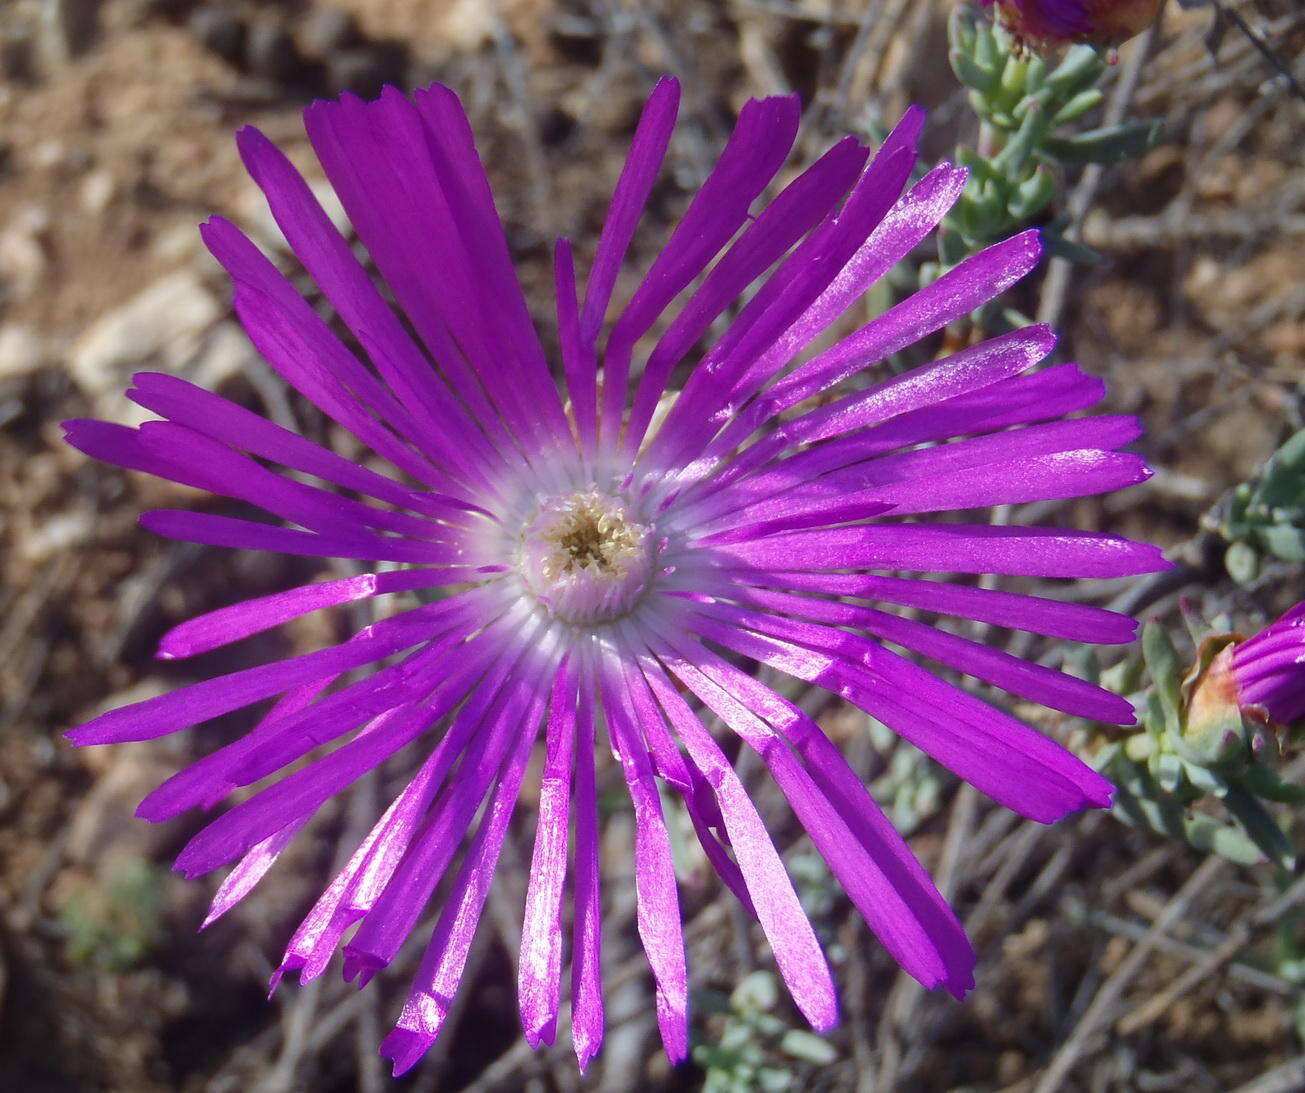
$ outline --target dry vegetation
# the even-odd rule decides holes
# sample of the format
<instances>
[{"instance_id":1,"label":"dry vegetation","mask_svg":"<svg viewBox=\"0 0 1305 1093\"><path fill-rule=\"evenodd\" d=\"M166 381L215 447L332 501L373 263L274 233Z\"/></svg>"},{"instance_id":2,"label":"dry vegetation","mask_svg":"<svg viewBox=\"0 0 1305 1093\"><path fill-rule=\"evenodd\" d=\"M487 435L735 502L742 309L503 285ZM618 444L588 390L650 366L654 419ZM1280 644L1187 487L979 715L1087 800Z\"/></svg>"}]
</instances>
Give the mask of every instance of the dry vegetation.
<instances>
[{"instance_id":1,"label":"dry vegetation","mask_svg":"<svg viewBox=\"0 0 1305 1093\"><path fill-rule=\"evenodd\" d=\"M161 543L135 527L141 508L201 503L192 492L90 464L59 442L58 421L89 414L130 421L120 389L138 367L173 369L310 432L322 428L289 403L238 334L216 268L200 251L194 225L211 211L234 216L273 249L277 233L238 165L231 130L256 123L314 175L297 112L313 94L440 79L461 92L476 124L533 307L547 316L547 243L562 232L590 251L642 97L660 71L684 78L687 115L635 254L645 264L748 96L796 88L810 106L804 156L846 131L865 133L915 100L934 109L928 155L942 157L966 131L967 111L945 63L945 0L303 0L201 4L186 0L7 0L0 8L0 986L0 1090L371 1091L387 1087L374 1046L395 1012L416 952L361 995L332 975L263 1003L269 966L333 863L387 798L381 776L320 816L244 906L196 938L211 883L185 883L165 870L198 818L153 828L130 817L137 800L176 766L242 729L238 717L156 744L74 753L57 734L102 707L335 638L349 620L319 620L178 666L154 661L153 644L166 627L198 611L323 572L302 562ZM980 953L980 989L963 1005L909 983L837 897L819 919L835 946L845 1011L831 1066L794 1065L799 1089L1294 1090L1305 1086L1292 1014L1300 992L1268 962L1268 929L1305 891L1280 893L1267 869L1234 867L1095 814L1040 829L950 785L912 841L966 921ZM1113 82L1112 109L1165 119L1169 139L1136 165L1069 179L1064 200L1089 210L1083 237L1105 255L1099 268L1046 271L1020 302L1063 328L1062 351L1111 381L1110 408L1142 415L1156 478L1108 501L1074 504L1074 521L1146 537L1179 551L1180 576L1120 594L1125 606L1171 616L1178 592L1254 626L1301 595L1299 572L1270 567L1253 587L1234 591L1198 524L1202 514L1300 425L1305 334L1303 106L1238 33L1207 49L1210 9L1170 6L1158 30L1126 48ZM697 1089L701 1069L670 1070L660 1055L627 883L629 830L619 808L608 825L611 1036L589 1079L578 1080L566 1044L534 1056L516 1032L513 957L533 823L525 801L451 1028L401 1089ZM768 957L715 883L693 875L685 895L695 984L725 990ZM1299 74L1305 14L1295 0L1248 0L1237 8ZM813 707L871 780L891 758L871 745L863 716L828 705ZM749 772L774 830L790 834L791 820L755 770ZM698 1019L695 1031L711 1040L720 1019Z\"/></svg>"}]
</instances>

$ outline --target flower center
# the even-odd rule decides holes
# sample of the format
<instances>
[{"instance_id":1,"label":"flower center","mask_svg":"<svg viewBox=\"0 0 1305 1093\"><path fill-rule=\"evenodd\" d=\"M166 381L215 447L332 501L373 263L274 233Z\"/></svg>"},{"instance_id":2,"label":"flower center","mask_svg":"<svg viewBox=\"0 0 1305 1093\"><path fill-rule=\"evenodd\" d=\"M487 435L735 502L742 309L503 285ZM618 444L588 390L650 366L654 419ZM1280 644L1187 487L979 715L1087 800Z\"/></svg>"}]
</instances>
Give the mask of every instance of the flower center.
<instances>
[{"instance_id":1,"label":"flower center","mask_svg":"<svg viewBox=\"0 0 1305 1093\"><path fill-rule=\"evenodd\" d=\"M523 535L517 557L518 571L527 587L551 614L567 622L585 624L613 621L629 612L649 584L654 554L652 526L639 523L621 498L592 489L545 501Z\"/></svg>"}]
</instances>

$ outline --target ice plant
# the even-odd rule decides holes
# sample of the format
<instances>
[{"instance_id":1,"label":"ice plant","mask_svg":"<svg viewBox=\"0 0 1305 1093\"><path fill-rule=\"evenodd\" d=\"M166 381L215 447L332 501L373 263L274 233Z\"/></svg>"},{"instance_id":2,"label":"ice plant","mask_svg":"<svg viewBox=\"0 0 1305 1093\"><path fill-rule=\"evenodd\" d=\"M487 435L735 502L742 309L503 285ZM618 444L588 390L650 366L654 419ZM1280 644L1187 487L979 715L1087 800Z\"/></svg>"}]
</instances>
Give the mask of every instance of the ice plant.
<instances>
[{"instance_id":1,"label":"ice plant","mask_svg":"<svg viewBox=\"0 0 1305 1093\"><path fill-rule=\"evenodd\" d=\"M1129 703L1097 687L873 604L894 605L1077 641L1121 644L1134 636L1132 620L1094 607L867 570L1110 578L1164 567L1157 550L1103 533L916 519L924 514L1103 493L1147 477L1139 457L1117 451L1139 433L1129 417L1065 418L1100 399L1103 385L1068 363L1030 372L1054 346L1047 327L1021 329L869 386L840 385L992 299L1035 266L1041 248L1034 232L994 245L807 360L806 348L935 227L963 189L965 172L943 164L908 188L922 116L912 110L875 153L846 138L752 213L789 156L800 118L794 96L749 102L716 165L627 302L610 308L619 271L670 140L680 88L663 80L645 107L580 296L569 242L556 244L556 331L564 398L526 306L464 112L448 88L313 104L305 114L312 145L405 321L386 299L286 158L255 129L241 131L238 146L292 248L363 352L346 343L232 223L209 219L202 237L234 281L234 306L255 346L286 381L378 458L349 460L175 376L139 374L129 397L162 418L134 429L89 420L68 423L69 441L89 455L258 506L280 523L195 511L149 511L141 522L159 534L203 544L377 563L374 571L247 600L186 622L163 637L161 656L189 657L329 606L418 589L436 593L329 648L232 673L104 714L70 733L78 745L152 739L279 695L257 727L166 781L138 810L158 822L290 770L207 825L183 850L175 867L193 877L236 862L215 896L210 921L238 902L325 801L400 751L415 773L295 932L277 972L319 976L345 935L344 974L363 983L396 957L470 832L396 1028L381 1047L399 1073L414 1065L437 1036L455 991L537 737L546 745L519 966L520 1012L529 1042L552 1041L558 1020L568 886L573 1042L583 1067L603 1041L596 744L604 736L633 802L637 925L655 980L659 1028L673 1060L688 1052L686 952L661 788L679 797L711 862L760 925L796 1004L818 1030L837 1020L832 976L776 850L730 761L736 738L759 753L815 846L886 948L924 985L965 993L975 959L958 921L836 748L800 707L755 674L757 664L843 695L1006 806L1043 823L1110 800L1109 782L1035 730L914 664L890 643L1034 702L1101 721L1131 722Z\"/></svg>"},{"instance_id":2,"label":"ice plant","mask_svg":"<svg viewBox=\"0 0 1305 1093\"><path fill-rule=\"evenodd\" d=\"M1305 787L1283 779L1293 727L1305 719L1305 604L1299 605L1251 639L1210 626L1185 604L1184 616L1196 647L1194 657L1182 658L1161 622L1150 621L1142 633L1142 659L1127 658L1101 675L1123 693L1129 694L1142 719L1135 732L1104 731L1110 742L1096 752L1093 764L1115 782L1114 813L1126 822L1154 829L1246 865L1267 860L1287 871L1295 868L1295 846L1268 806L1305 803ZM1226 814L1221 820L1210 805Z\"/></svg>"},{"instance_id":3,"label":"ice plant","mask_svg":"<svg viewBox=\"0 0 1305 1093\"><path fill-rule=\"evenodd\" d=\"M1110 47L1117 46L1144 31L1158 16L1163 0L982 0L984 6L995 6L1004 25L1020 40L1042 47L1053 47L1079 43Z\"/></svg>"}]
</instances>

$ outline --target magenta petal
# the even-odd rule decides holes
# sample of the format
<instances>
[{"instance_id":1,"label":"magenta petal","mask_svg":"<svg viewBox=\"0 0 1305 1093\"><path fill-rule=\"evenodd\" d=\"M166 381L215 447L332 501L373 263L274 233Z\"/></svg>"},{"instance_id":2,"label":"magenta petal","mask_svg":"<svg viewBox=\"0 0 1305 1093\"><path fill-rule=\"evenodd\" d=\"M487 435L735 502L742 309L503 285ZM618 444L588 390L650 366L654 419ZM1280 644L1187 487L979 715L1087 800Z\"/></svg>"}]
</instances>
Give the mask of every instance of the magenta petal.
<instances>
[{"instance_id":1,"label":"magenta petal","mask_svg":"<svg viewBox=\"0 0 1305 1093\"><path fill-rule=\"evenodd\" d=\"M702 282L650 354L639 383L627 427L625 450L637 452L672 371L718 316L754 281L770 268L794 244L828 214L835 203L849 190L866 158L866 150L849 137L838 144L787 187L747 227Z\"/></svg>"},{"instance_id":2,"label":"magenta petal","mask_svg":"<svg viewBox=\"0 0 1305 1093\"><path fill-rule=\"evenodd\" d=\"M1050 577L1113 577L1161 571L1171 567L1157 548L1108 534L1071 531L1054 528L948 524L926 525L873 525L776 534L760 540L724 545L716 548L760 568L913 570L921 572L988 573Z\"/></svg>"},{"instance_id":3,"label":"magenta petal","mask_svg":"<svg viewBox=\"0 0 1305 1093\"><path fill-rule=\"evenodd\" d=\"M817 683L853 702L965 780L1008 807L1041 822L1053 822L1082 807L1107 807L1113 790L1108 781L1055 742L887 650L849 634L827 640L810 631L804 633L802 646L704 619L699 622L704 634L721 644L809 682ZM852 661L853 656L874 667L867 669Z\"/></svg>"},{"instance_id":4,"label":"magenta petal","mask_svg":"<svg viewBox=\"0 0 1305 1093\"><path fill-rule=\"evenodd\" d=\"M387 966L399 950L453 858L479 806L494 785L519 731L541 675L538 669L518 674L500 695L500 687L518 658L512 656L495 666L488 680L475 690L459 716L481 726L473 733L466 755L456 776L433 806L429 818L345 949L345 978L360 978L365 983L378 968Z\"/></svg>"},{"instance_id":5,"label":"magenta petal","mask_svg":"<svg viewBox=\"0 0 1305 1093\"><path fill-rule=\"evenodd\" d=\"M428 627L427 618L435 614L430 605L382 621L343 645L221 676L103 714L68 734L79 745L152 739L232 711L305 683L376 661L419 643Z\"/></svg>"},{"instance_id":6,"label":"magenta petal","mask_svg":"<svg viewBox=\"0 0 1305 1093\"><path fill-rule=\"evenodd\" d=\"M848 626L899 645L1024 698L1079 717L1130 726L1136 719L1132 704L1112 692L1081 679L1027 661L991 647L907 618L867 608L824 602L782 593L744 593L744 601L781 614L817 620L830 626ZM842 639L842 632L720 605L712 610L733 622L770 634L800 641L808 634Z\"/></svg>"},{"instance_id":7,"label":"magenta petal","mask_svg":"<svg viewBox=\"0 0 1305 1093\"><path fill-rule=\"evenodd\" d=\"M572 956L572 1032L574 1048L581 1074L585 1072L590 1062L600 1049L604 1038L605 1012L602 991L602 950L600 856L595 761L596 740L594 714L597 696L591 673L586 672L580 676L580 693L577 705L577 741L574 794L575 855L573 865L574 914Z\"/></svg>"},{"instance_id":8,"label":"magenta petal","mask_svg":"<svg viewBox=\"0 0 1305 1093\"><path fill-rule=\"evenodd\" d=\"M944 582L860 574L788 572L747 574L748 581L777 590L859 598L926 610L1017 630L1023 630L1069 641L1117 645L1135 640L1138 625L1132 617L1084 604L1059 602L1034 596Z\"/></svg>"},{"instance_id":9,"label":"magenta petal","mask_svg":"<svg viewBox=\"0 0 1305 1093\"><path fill-rule=\"evenodd\" d=\"M394 1032L382 1043L381 1054L393 1060L395 1077L411 1068L439 1034L460 982L520 789L542 714L543 699L537 695L516 727L518 735L471 844L422 961Z\"/></svg>"},{"instance_id":10,"label":"magenta petal","mask_svg":"<svg viewBox=\"0 0 1305 1093\"><path fill-rule=\"evenodd\" d=\"M251 341L272 367L301 394L373 450L417 480L437 488L456 488L446 476L399 438L414 429L411 419L270 261L233 224L215 217L201 225L201 235L210 251L231 276L235 289L233 305ZM366 409L360 399L382 416L380 421Z\"/></svg>"},{"instance_id":11,"label":"magenta petal","mask_svg":"<svg viewBox=\"0 0 1305 1093\"><path fill-rule=\"evenodd\" d=\"M420 539L450 541L460 537L460 533L423 517L375 508L362 502L284 477L261 466L257 462L198 431L170 422L147 422L138 430L143 447L175 461L212 494L246 501L273 515L317 532L330 532L341 527L354 529L371 536L370 528Z\"/></svg>"},{"instance_id":12,"label":"magenta petal","mask_svg":"<svg viewBox=\"0 0 1305 1093\"><path fill-rule=\"evenodd\" d=\"M1263 706L1276 723L1288 726L1305 717L1305 604L1298 604L1265 629L1234 648L1233 666L1241 703Z\"/></svg>"},{"instance_id":13,"label":"magenta petal","mask_svg":"<svg viewBox=\"0 0 1305 1093\"><path fill-rule=\"evenodd\" d=\"M465 121L454 95L441 87L417 94L411 102L391 87L376 102L366 103L346 94L337 103L317 102L304 113L311 142L370 254L443 373L482 426L493 431L499 413L519 442L530 446L561 438L564 425L560 401L542 366L542 357L515 278L505 266L501 228L484 188L483 173L464 133Z\"/></svg>"},{"instance_id":14,"label":"magenta petal","mask_svg":"<svg viewBox=\"0 0 1305 1093\"><path fill-rule=\"evenodd\" d=\"M572 247L567 239L558 239L554 252L554 282L559 345L567 388L572 404L571 411L583 452L592 454L597 434L597 364L593 348L582 340L578 307L576 280Z\"/></svg>"},{"instance_id":15,"label":"magenta petal","mask_svg":"<svg viewBox=\"0 0 1305 1093\"><path fill-rule=\"evenodd\" d=\"M193 807L212 808L237 787L230 774L241 752L230 746L207 755L179 771L146 796L136 809L136 815L153 823L172 818ZM243 739L263 739L277 732L276 724L308 707L320 693L340 677L338 673L300 685L281 696L261 721Z\"/></svg>"},{"instance_id":16,"label":"magenta petal","mask_svg":"<svg viewBox=\"0 0 1305 1093\"><path fill-rule=\"evenodd\" d=\"M662 77L645 104L603 226L586 290L580 329L582 342L590 346L596 343L620 268L667 150L677 115L681 91L679 81L670 77Z\"/></svg>"},{"instance_id":17,"label":"magenta petal","mask_svg":"<svg viewBox=\"0 0 1305 1093\"><path fill-rule=\"evenodd\" d=\"M632 652L626 652L621 670L621 684L627 692L635 724L640 731L656 776L678 791L705 854L720 878L735 895L748 913L756 917L753 900L739 868L711 829L723 828L724 820L709 783L693 760L682 755L642 674L634 662ZM626 641L632 640L629 635L622 633ZM630 648L638 648L637 640Z\"/></svg>"},{"instance_id":18,"label":"magenta petal","mask_svg":"<svg viewBox=\"0 0 1305 1093\"><path fill-rule=\"evenodd\" d=\"M647 680L688 751L715 788L725 824L761 924L785 982L801 1012L817 1031L832 1029L838 1018L837 997L830 972L813 930L772 841L745 788L723 752L664 674L650 662L641 665Z\"/></svg>"},{"instance_id":19,"label":"magenta petal","mask_svg":"<svg viewBox=\"0 0 1305 1093\"><path fill-rule=\"evenodd\" d=\"M673 1063L681 1061L688 1056L688 998L687 969L678 894L667 829L648 758L619 680L613 679L608 671L600 669L602 698L613 749L629 788L635 822L635 877L638 931L653 974L656 990L657 1019L666 1053Z\"/></svg>"},{"instance_id":20,"label":"magenta petal","mask_svg":"<svg viewBox=\"0 0 1305 1093\"><path fill-rule=\"evenodd\" d=\"M561 401L520 284L485 170L479 159L470 123L457 95L449 88L437 84L414 91L412 96L456 230L462 234L480 290L479 298L486 310L485 327L495 332L495 345L501 361L499 368L521 387L529 418L545 443L571 440ZM408 99L393 87L382 91L382 98L401 110L408 108Z\"/></svg>"},{"instance_id":21,"label":"magenta petal","mask_svg":"<svg viewBox=\"0 0 1305 1093\"><path fill-rule=\"evenodd\" d=\"M770 414L789 407L843 379L865 365L874 363L994 298L1031 271L1043 253L1038 232L1028 230L965 260L940 278L791 373L768 391L765 402Z\"/></svg>"},{"instance_id":22,"label":"magenta petal","mask_svg":"<svg viewBox=\"0 0 1305 1093\"><path fill-rule=\"evenodd\" d=\"M678 678L762 757L816 846L864 918L902 966L928 987L944 985L960 991L972 984L973 957L960 927L930 885L910 879L918 875L903 872L896 855L878 861L852 832L838 809L794 757L782 735L724 687L749 686L750 678L699 648L686 653L658 653Z\"/></svg>"},{"instance_id":23,"label":"magenta petal","mask_svg":"<svg viewBox=\"0 0 1305 1093\"><path fill-rule=\"evenodd\" d=\"M606 345L602 415L604 436L616 437L625 405L630 359L635 344L670 303L704 268L747 219L750 205L782 165L797 133L800 109L796 95L749 101L741 111L734 131L716 165L616 323Z\"/></svg>"},{"instance_id":24,"label":"magenta petal","mask_svg":"<svg viewBox=\"0 0 1305 1093\"><path fill-rule=\"evenodd\" d=\"M380 819L296 930L273 981L273 987L286 970L302 969L301 982L306 983L322 973L347 929L368 913L387 884L450 769L463 752L478 722L475 718L456 717L428 759Z\"/></svg>"},{"instance_id":25,"label":"magenta petal","mask_svg":"<svg viewBox=\"0 0 1305 1093\"><path fill-rule=\"evenodd\" d=\"M532 1048L554 1041L560 996L562 926L561 917L567 865L567 839L576 725L576 687L569 665L565 662L559 667L554 681L547 726L547 754L541 782L539 811L523 920L518 973L518 997L523 1032Z\"/></svg>"},{"instance_id":26,"label":"magenta petal","mask_svg":"<svg viewBox=\"0 0 1305 1093\"><path fill-rule=\"evenodd\" d=\"M129 398L145 408L236 448L403 508L446 518L461 510L440 495L417 492L342 457L303 438L237 404L173 376L159 373L139 372L133 376L134 387L127 392Z\"/></svg>"},{"instance_id":27,"label":"magenta petal","mask_svg":"<svg viewBox=\"0 0 1305 1093\"><path fill-rule=\"evenodd\" d=\"M450 465L458 475L484 487L485 479L465 458L469 453L491 463L496 461L484 435L470 425L426 358L405 331L311 191L283 153L255 128L245 127L236 136L245 165L266 196L274 216L299 260L326 294L419 427L408 435L438 463Z\"/></svg>"},{"instance_id":28,"label":"magenta petal","mask_svg":"<svg viewBox=\"0 0 1305 1093\"><path fill-rule=\"evenodd\" d=\"M308 821L308 817L300 817L249 850L223 881L214 896L200 929L206 928L226 913L247 896L275 862L280 853Z\"/></svg>"},{"instance_id":29,"label":"magenta petal","mask_svg":"<svg viewBox=\"0 0 1305 1093\"><path fill-rule=\"evenodd\" d=\"M737 407L752 388L730 390L731 385L750 370L796 317L836 279L844 264L890 210L914 163L914 153L904 148L889 158L877 157L855 185L837 216L829 217L793 251L742 310L726 335L710 350L702 365L690 376L649 451L649 458L676 463L690 460L722 426L736 424Z\"/></svg>"},{"instance_id":30,"label":"magenta petal","mask_svg":"<svg viewBox=\"0 0 1305 1093\"><path fill-rule=\"evenodd\" d=\"M158 656L165 659L183 658L206 652L318 610L375 596L455 584L470 578L469 571L457 569L412 569L395 572L362 574L338 580L316 583L245 601L198 616L173 628L161 639Z\"/></svg>"},{"instance_id":31,"label":"magenta petal","mask_svg":"<svg viewBox=\"0 0 1305 1093\"><path fill-rule=\"evenodd\" d=\"M355 530L319 533L286 528L237 518L178 510L152 510L140 515L139 524L156 534L181 541L238 549L265 551L305 556L421 564L459 563L466 554L462 549L428 542L386 537Z\"/></svg>"},{"instance_id":32,"label":"magenta petal","mask_svg":"<svg viewBox=\"0 0 1305 1093\"><path fill-rule=\"evenodd\" d=\"M191 839L176 860L174 868L189 878L202 875L241 855L287 823L311 816L327 799L361 777L411 741L429 726L431 719L422 708L403 707L377 719L351 743L282 780L219 817Z\"/></svg>"},{"instance_id":33,"label":"magenta petal","mask_svg":"<svg viewBox=\"0 0 1305 1093\"><path fill-rule=\"evenodd\" d=\"M967 171L944 164L925 175L901 198L819 298L798 318L745 378L744 383L755 384L760 378L772 376L795 358L906 255L939 223L963 191ZM922 116L909 110L902 122L881 148L878 156L887 158L903 147L914 147L913 131Z\"/></svg>"},{"instance_id":34,"label":"magenta petal","mask_svg":"<svg viewBox=\"0 0 1305 1093\"><path fill-rule=\"evenodd\" d=\"M859 844L859 848L888 885L897 908L875 908L870 915L862 902L856 905L902 966L928 987L944 987L959 998L974 986L975 955L960 923L909 848L840 753L808 716L760 682L717 658L704 654L697 665L716 687L727 688L757 717L764 717L784 735L806 762L811 778Z\"/></svg>"}]
</instances>

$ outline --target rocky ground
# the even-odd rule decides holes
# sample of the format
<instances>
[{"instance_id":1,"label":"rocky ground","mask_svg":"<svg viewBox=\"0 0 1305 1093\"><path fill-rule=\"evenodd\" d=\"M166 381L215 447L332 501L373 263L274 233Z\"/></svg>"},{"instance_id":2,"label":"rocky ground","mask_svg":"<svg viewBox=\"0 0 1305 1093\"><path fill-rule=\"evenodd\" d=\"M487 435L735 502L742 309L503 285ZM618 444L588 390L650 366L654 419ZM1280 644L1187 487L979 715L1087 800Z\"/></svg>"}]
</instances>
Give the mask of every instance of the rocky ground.
<instances>
[{"instance_id":1,"label":"rocky ground","mask_svg":"<svg viewBox=\"0 0 1305 1093\"><path fill-rule=\"evenodd\" d=\"M865 134L915 100L934 110L927 154L941 158L967 130L964 102L945 63L944 0L233 0L9 0L0 7L0 983L0 1091L383 1090L374 1045L398 1008L404 969L359 995L334 979L263 1002L269 965L329 871L335 843L375 811L380 784L322 815L245 905L197 938L211 884L182 882L166 866L197 822L151 827L130 817L137 801L180 763L241 729L239 719L150 745L74 753L57 733L107 706L333 638L343 622L317 621L176 667L152 659L157 636L187 615L322 573L307 563L161 543L135 526L140 509L197 504L193 492L93 465L60 443L58 421L79 415L135 421L120 391L138 368L172 370L308 432L321 428L274 383L230 316L227 289L194 230L209 212L233 217L282 260L284 243L237 159L232 130L257 124L318 181L298 113L315 96L440 80L457 88L472 114L533 307L548 315L549 242L564 233L590 253L643 96L661 71L685 80L685 118L627 276L649 260L748 96L796 88L809 105L804 157L847 130ZM764 1029L753 1036L768 1060L806 1089L1296 1089L1304 1085L1292 1015L1301 991L1272 966L1262 911L1277 895L1267 871L1224 864L1096 814L1047 830L1020 822L967 791L944 785L938 805L917 809L911 841L959 907L980 950L980 989L964 1006L914 990L814 871L806 889L835 954L847 1014L826 1058L793 1058ZM1280 567L1234 593L1200 528L1202 515L1300 425L1305 358L1305 179L1300 138L1305 111L1263 56L1235 31L1210 41L1211 9L1170 5L1158 31L1126 48L1111 91L1119 107L1166 121L1167 140L1135 165L1067 179L1065 201L1088 210L1082 233L1104 261L1024 288L1021 303L1061 326L1064 354L1110 380L1112 409L1142 415L1156 478L1122 495L1072 506L1074 523L1115 529L1170 546L1191 566L1186 595L1255 623L1300 597L1299 577ZM532 1056L516 1033L513 951L532 824L515 832L452 1029L400 1089L697 1089L702 1068L669 1069L656 1047L649 985L635 949L632 906L618 894L610 911L613 1034L591 1078L577 1080L565 1048ZM690 877L687 903L697 985L721 992L767 960L713 884ZM1299 75L1305 20L1294 0L1250 0L1233 6ZM894 761L850 711L829 706L820 717L881 787ZM712 1043L732 1020L702 1004L694 1032ZM630 834L619 811L607 825L614 870ZM1162 589L1147 611L1173 616L1176 589Z\"/></svg>"}]
</instances>

